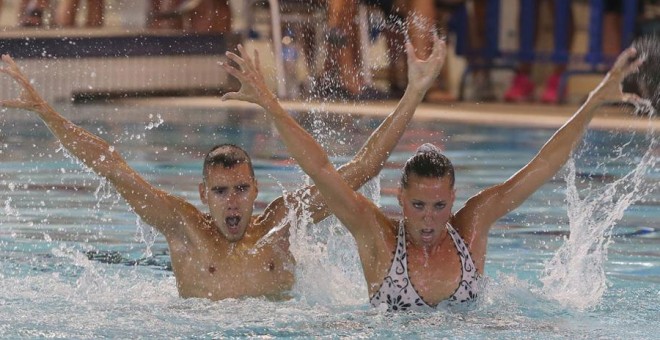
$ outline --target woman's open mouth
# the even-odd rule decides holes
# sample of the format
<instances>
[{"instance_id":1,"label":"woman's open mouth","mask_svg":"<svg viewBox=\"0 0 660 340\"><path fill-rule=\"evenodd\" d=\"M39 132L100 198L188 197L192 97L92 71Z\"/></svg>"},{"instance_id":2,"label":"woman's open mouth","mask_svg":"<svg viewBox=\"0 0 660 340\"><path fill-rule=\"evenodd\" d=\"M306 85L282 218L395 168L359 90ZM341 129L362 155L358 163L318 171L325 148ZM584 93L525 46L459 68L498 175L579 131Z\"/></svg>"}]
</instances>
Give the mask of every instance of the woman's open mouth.
<instances>
[{"instance_id":1,"label":"woman's open mouth","mask_svg":"<svg viewBox=\"0 0 660 340\"><path fill-rule=\"evenodd\" d=\"M420 232L422 240L422 241L426 242L430 242L433 238L433 237L435 230L433 229L422 229Z\"/></svg>"}]
</instances>

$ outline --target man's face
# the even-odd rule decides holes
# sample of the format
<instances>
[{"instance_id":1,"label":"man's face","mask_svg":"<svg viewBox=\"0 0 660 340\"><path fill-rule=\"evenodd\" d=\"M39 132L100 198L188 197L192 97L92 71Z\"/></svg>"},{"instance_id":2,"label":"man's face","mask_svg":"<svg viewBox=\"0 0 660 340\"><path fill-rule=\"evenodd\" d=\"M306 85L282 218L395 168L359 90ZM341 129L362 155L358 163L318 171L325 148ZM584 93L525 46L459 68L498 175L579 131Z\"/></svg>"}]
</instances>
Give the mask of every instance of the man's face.
<instances>
[{"instance_id":1,"label":"man's face","mask_svg":"<svg viewBox=\"0 0 660 340\"><path fill-rule=\"evenodd\" d=\"M253 209L253 205L258 193L256 180L252 177L249 165L242 163L230 168L226 168L221 165L211 166L208 170L208 175L205 183L199 184L200 197L203 203L209 206L210 213L214 220L216 226L223 235L231 242L236 242L243 238L251 219Z\"/></svg>"},{"instance_id":2,"label":"man's face","mask_svg":"<svg viewBox=\"0 0 660 340\"><path fill-rule=\"evenodd\" d=\"M402 207L406 225L406 230L414 243L421 246L430 247L437 245L444 235L445 226L451 216L451 212L455 197L455 190L452 188L449 176L445 176L441 178L430 178L410 175L407 188L400 188L398 198L399 202Z\"/></svg>"}]
</instances>

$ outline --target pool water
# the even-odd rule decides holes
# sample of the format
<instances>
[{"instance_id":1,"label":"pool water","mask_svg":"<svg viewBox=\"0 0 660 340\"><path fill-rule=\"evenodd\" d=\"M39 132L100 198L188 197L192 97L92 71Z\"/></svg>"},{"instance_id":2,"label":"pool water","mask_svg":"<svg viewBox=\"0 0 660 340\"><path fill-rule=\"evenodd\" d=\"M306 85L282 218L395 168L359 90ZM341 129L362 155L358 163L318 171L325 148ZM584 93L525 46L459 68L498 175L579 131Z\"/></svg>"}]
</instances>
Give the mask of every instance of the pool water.
<instances>
[{"instance_id":1,"label":"pool water","mask_svg":"<svg viewBox=\"0 0 660 340\"><path fill-rule=\"evenodd\" d=\"M218 302L178 298L164 238L139 221L113 188L69 158L36 115L24 112L4 111L0 120L0 205L0 338L180 338L287 337L364 338L403 337L454 338L551 338L654 339L660 331L660 215L656 137L645 132L590 131L574 157L575 171L567 167L517 210L498 221L491 231L484 291L473 310L391 314L370 308L353 240L333 218L315 226L300 223L292 232L292 250L299 264L293 300L275 303L259 299L232 299ZM58 110L75 122L107 140L152 184L185 198L204 210L197 193L203 155L215 144L229 142L241 145L253 156L260 189L256 210L261 210L271 200L307 179L289 158L274 129L259 111L246 110L162 108L109 105L87 106L59 105ZM457 206L482 189L505 180L532 158L554 130L532 128L510 128L454 124L433 120L413 121L378 179L363 190L392 215L399 212L395 197L399 169L415 148L423 142L433 142L444 150L457 169ZM321 141L338 165L349 160L380 122L382 118L316 113L295 115ZM582 224L592 232L588 238L578 238ZM573 190L580 197L567 197ZM637 166L639 177L631 176Z\"/></svg>"}]
</instances>

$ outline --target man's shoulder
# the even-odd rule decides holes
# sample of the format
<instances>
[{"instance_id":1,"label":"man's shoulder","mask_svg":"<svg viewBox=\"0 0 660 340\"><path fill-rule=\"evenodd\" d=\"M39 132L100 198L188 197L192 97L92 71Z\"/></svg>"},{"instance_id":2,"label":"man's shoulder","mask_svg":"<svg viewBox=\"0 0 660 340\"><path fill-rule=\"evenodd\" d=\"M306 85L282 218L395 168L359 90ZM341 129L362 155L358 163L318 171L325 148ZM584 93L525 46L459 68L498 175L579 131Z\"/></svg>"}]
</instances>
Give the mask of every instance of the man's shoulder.
<instances>
[{"instance_id":1,"label":"man's shoulder","mask_svg":"<svg viewBox=\"0 0 660 340\"><path fill-rule=\"evenodd\" d=\"M285 236L288 238L289 221L286 217L271 211L272 212L265 212L261 214L253 215L248 229L248 238L254 238L254 240L259 240L268 234L270 238L278 238Z\"/></svg>"},{"instance_id":2,"label":"man's shoulder","mask_svg":"<svg viewBox=\"0 0 660 340\"><path fill-rule=\"evenodd\" d=\"M180 213L180 218L172 220L166 228L172 231L171 235L165 234L166 237L170 243L179 241L187 244L196 239L212 237L209 234L213 228L212 218L209 213L204 213L194 207L191 208L186 208L185 211Z\"/></svg>"},{"instance_id":3,"label":"man's shoulder","mask_svg":"<svg viewBox=\"0 0 660 340\"><path fill-rule=\"evenodd\" d=\"M251 216L250 226L257 229L264 228L269 229L281 223L286 219L287 215L285 210L273 209L272 204L259 214L255 214Z\"/></svg>"}]
</instances>

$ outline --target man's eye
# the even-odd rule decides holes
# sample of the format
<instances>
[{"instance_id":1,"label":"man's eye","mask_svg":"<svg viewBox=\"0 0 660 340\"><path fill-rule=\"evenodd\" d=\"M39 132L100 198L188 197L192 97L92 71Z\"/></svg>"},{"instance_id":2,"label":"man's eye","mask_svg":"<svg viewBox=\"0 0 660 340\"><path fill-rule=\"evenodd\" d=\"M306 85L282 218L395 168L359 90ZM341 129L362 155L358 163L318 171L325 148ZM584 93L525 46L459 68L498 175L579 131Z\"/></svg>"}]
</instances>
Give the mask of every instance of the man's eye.
<instances>
[{"instance_id":1,"label":"man's eye","mask_svg":"<svg viewBox=\"0 0 660 340\"><path fill-rule=\"evenodd\" d=\"M438 203L435 205L436 209L440 210L445 208L446 206L446 204L444 203Z\"/></svg>"},{"instance_id":2,"label":"man's eye","mask_svg":"<svg viewBox=\"0 0 660 340\"><path fill-rule=\"evenodd\" d=\"M213 192L218 195L222 195L226 193L226 189L222 188L223 189L213 189Z\"/></svg>"},{"instance_id":3,"label":"man's eye","mask_svg":"<svg viewBox=\"0 0 660 340\"><path fill-rule=\"evenodd\" d=\"M237 191L242 192L244 192L248 190L249 186L247 185L237 186Z\"/></svg>"},{"instance_id":4,"label":"man's eye","mask_svg":"<svg viewBox=\"0 0 660 340\"><path fill-rule=\"evenodd\" d=\"M411 204L414 208L418 208L419 209L424 207L424 204L423 203L415 202Z\"/></svg>"}]
</instances>

